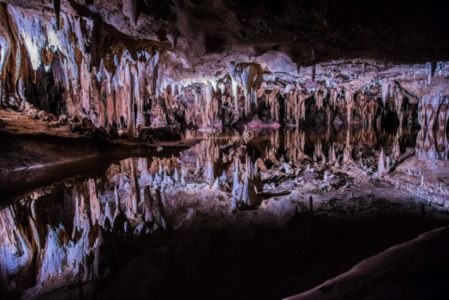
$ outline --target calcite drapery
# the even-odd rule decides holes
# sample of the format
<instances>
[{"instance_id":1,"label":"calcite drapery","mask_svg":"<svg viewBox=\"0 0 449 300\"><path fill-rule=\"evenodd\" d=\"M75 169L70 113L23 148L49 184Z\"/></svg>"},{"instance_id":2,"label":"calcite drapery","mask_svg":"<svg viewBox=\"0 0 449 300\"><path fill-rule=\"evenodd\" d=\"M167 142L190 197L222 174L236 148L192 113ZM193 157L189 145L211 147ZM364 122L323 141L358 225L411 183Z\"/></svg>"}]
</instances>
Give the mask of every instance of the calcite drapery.
<instances>
[{"instance_id":1,"label":"calcite drapery","mask_svg":"<svg viewBox=\"0 0 449 300\"><path fill-rule=\"evenodd\" d=\"M0 63L0 99L2 106L13 107L27 112L34 117L53 118L35 112L33 106L54 114L79 119L87 118L96 126L131 138L137 136L144 127L188 126L211 132L245 123L252 129L277 128L281 124L297 127L313 122L337 125L341 123L380 127L382 121L391 112L396 113L400 128L405 123L412 127L417 104L419 109L418 123L424 128L418 139L419 158L447 158L445 124L447 120L447 75L449 71L446 62L416 65L390 65L370 60L351 60L333 61L299 68L283 52L269 51L250 60L241 56L225 58L207 70L207 62L196 69L187 63L184 56L166 43L134 38L123 34L94 16L88 14L79 16L67 8L60 10L60 3L56 1L53 7L56 13L7 4L1 4ZM125 9L130 20L136 21L135 7L127 2ZM438 135L432 132L438 123ZM438 154L429 149L438 148Z\"/></svg>"},{"instance_id":2,"label":"calcite drapery","mask_svg":"<svg viewBox=\"0 0 449 300\"><path fill-rule=\"evenodd\" d=\"M109 130L113 127L131 135L135 134L139 126L145 125L145 111L149 105L157 83L159 56L159 50L150 42L133 41L132 47L126 47L127 38L105 37L99 41L96 34L115 34L109 29L91 19L60 12L57 22L54 16L42 12L36 15L36 11L3 4L0 8L2 16L1 50L0 65L2 79L0 99L2 104L28 110L31 104L53 113L88 118L98 127L103 127Z\"/></svg>"}]
</instances>

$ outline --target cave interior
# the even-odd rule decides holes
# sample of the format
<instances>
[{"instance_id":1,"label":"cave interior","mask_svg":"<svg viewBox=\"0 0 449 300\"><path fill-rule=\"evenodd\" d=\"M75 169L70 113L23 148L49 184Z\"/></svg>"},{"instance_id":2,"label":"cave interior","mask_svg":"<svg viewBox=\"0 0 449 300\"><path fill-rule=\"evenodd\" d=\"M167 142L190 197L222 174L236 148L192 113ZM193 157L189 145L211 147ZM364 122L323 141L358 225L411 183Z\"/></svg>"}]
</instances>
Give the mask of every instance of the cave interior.
<instances>
[{"instance_id":1,"label":"cave interior","mask_svg":"<svg viewBox=\"0 0 449 300\"><path fill-rule=\"evenodd\" d=\"M447 1L319 0L0 0L0 299L350 299L447 299L449 274L449 24Z\"/></svg>"}]
</instances>

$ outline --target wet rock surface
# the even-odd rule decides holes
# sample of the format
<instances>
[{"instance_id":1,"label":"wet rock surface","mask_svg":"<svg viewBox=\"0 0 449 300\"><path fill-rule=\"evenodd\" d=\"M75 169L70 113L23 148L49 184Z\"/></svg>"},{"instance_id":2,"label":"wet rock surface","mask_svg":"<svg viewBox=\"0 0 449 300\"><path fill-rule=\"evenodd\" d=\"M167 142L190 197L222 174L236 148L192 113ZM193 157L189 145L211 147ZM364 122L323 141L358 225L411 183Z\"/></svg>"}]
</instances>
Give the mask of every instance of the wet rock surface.
<instances>
[{"instance_id":1,"label":"wet rock surface","mask_svg":"<svg viewBox=\"0 0 449 300\"><path fill-rule=\"evenodd\" d=\"M423 299L429 297L435 299L445 299L448 289L444 281L446 277L444 274L449 262L447 259L448 255L445 245L448 238L448 228L444 227L424 234L409 242L395 246L356 265L349 271L320 285L309 291L286 299L314 299L359 298L366 297L366 293L370 290L370 299L384 299L386 295L392 298ZM426 255L430 252L434 253L431 258ZM395 280L385 280L385 278L395 278ZM408 287L404 289L397 289L400 287ZM412 259L413 264L409 264Z\"/></svg>"}]
</instances>

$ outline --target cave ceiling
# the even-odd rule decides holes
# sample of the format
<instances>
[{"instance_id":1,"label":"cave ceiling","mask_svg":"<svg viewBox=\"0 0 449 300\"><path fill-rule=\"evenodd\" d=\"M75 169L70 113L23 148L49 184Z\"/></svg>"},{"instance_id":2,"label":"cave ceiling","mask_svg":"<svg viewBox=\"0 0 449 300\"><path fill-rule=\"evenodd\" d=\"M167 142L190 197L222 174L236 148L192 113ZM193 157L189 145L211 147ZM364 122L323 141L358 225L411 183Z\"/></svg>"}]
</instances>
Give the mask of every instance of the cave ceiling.
<instances>
[{"instance_id":1,"label":"cave ceiling","mask_svg":"<svg viewBox=\"0 0 449 300\"><path fill-rule=\"evenodd\" d=\"M292 64L299 68L330 60L360 57L392 62L416 63L445 60L449 55L449 21L445 14L445 1L416 2L412 1L358 1L354 0L314 1L296 1L288 0L266 1L180 0L176 1L100 0L7 0L3 2L47 13L56 13L60 11L91 19L101 28L93 38L106 40L105 47L111 47L119 40L128 46L139 44L153 44L170 52L183 69L196 72L209 72L226 66L232 61L251 61L263 56L268 60L275 55L286 55L292 62L287 68L289 72ZM91 51L105 51L109 50L92 47Z\"/></svg>"}]
</instances>

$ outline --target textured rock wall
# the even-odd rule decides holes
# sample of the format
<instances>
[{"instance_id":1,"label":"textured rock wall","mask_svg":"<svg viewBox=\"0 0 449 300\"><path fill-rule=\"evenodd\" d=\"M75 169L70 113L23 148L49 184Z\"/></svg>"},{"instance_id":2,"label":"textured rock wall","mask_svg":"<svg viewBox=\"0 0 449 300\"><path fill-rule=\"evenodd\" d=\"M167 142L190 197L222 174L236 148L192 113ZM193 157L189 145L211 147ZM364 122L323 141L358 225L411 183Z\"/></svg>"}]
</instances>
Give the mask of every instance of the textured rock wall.
<instances>
[{"instance_id":1,"label":"textured rock wall","mask_svg":"<svg viewBox=\"0 0 449 300\"><path fill-rule=\"evenodd\" d=\"M59 17L46 13L2 4L0 10L2 15L1 48L1 103L6 106L11 106L28 111L31 105L57 115L64 114L73 117L88 118L98 127L118 130L134 135L138 126L145 124L144 109L148 104L157 82L159 52L151 43L135 41L132 47L125 47L126 38L115 37L113 30L107 29L93 20L60 12Z\"/></svg>"},{"instance_id":2,"label":"textured rock wall","mask_svg":"<svg viewBox=\"0 0 449 300\"><path fill-rule=\"evenodd\" d=\"M0 4L0 35L0 104L22 110L33 117L52 119L32 107L59 115L64 122L66 115L74 121L86 118L97 127L102 127L114 134L136 137L144 127L189 127L207 131L219 131L226 127L245 126L253 130L324 123L336 126L354 124L379 128L396 117L400 126L419 124L422 129L417 142L417 154L424 159L447 159L448 82L449 66L444 62L412 65L388 64L373 60L362 59L332 61L302 68L284 53L271 50L250 58L240 53L217 56L213 62L206 60L196 66L191 66L183 53L160 42L127 35L106 23L98 15L85 13L75 2L68 5L64 0L62 9L57 1L43 5L55 4L52 9L37 11L36 6ZM136 9L123 5L123 10L131 20Z\"/></svg>"}]
</instances>

